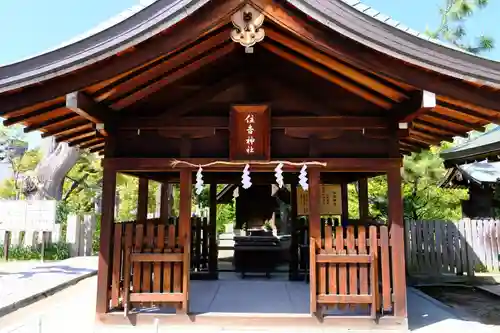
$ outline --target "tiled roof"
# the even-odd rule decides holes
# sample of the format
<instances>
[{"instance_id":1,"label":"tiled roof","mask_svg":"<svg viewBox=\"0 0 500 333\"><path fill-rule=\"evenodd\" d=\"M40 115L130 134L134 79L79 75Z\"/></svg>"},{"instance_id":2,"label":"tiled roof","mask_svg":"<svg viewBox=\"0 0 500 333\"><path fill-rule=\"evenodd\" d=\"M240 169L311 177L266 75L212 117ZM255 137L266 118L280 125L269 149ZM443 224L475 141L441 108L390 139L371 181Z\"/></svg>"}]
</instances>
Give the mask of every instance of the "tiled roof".
<instances>
[{"instance_id":1,"label":"tiled roof","mask_svg":"<svg viewBox=\"0 0 500 333\"><path fill-rule=\"evenodd\" d=\"M355 0L340 0L343 2L351 6L357 10L363 13L388 25L407 33L423 39L437 44L443 46L460 51L465 53L472 54L461 49L450 43L444 42L440 40L432 38L424 33L415 30L408 27L402 23L392 18L365 4L361 1Z\"/></svg>"},{"instance_id":2,"label":"tiled roof","mask_svg":"<svg viewBox=\"0 0 500 333\"><path fill-rule=\"evenodd\" d=\"M478 159L485 159L490 155L495 157L500 154L500 125L492 130L470 140L468 140L454 147L448 149L441 152L440 156L450 164L461 164L461 163L474 161Z\"/></svg>"}]
</instances>

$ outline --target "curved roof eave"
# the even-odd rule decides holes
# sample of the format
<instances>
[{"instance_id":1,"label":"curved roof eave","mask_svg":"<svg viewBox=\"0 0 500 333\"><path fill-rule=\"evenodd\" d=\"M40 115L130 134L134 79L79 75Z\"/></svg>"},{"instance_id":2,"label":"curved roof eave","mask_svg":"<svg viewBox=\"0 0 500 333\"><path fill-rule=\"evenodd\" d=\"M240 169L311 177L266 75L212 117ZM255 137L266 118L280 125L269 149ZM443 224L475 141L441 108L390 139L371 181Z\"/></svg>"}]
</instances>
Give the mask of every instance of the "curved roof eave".
<instances>
[{"instance_id":1,"label":"curved roof eave","mask_svg":"<svg viewBox=\"0 0 500 333\"><path fill-rule=\"evenodd\" d=\"M380 19L374 18L380 13L364 5L360 6L360 1L352 0L286 0L291 4L312 18L333 30L372 49L417 66L429 69L438 73L475 83L487 85L496 88L500 88L500 62L485 59L432 40L422 38L421 34L408 29L406 31L398 28L396 22L385 16Z\"/></svg>"},{"instance_id":2,"label":"curved roof eave","mask_svg":"<svg viewBox=\"0 0 500 333\"><path fill-rule=\"evenodd\" d=\"M211 0L160 0L139 9L138 11L114 25L73 43L23 61L0 67L0 92L15 89L62 75L105 59L135 45L172 26Z\"/></svg>"},{"instance_id":3,"label":"curved roof eave","mask_svg":"<svg viewBox=\"0 0 500 333\"><path fill-rule=\"evenodd\" d=\"M384 20L376 17L379 13L361 5L359 1L353 0L286 0L292 5L329 28L355 41L375 50L414 65L456 78L493 87L500 88L500 63L478 57L424 38L419 34L410 30L401 30L388 17ZM41 55L23 61L0 67L0 92L11 90L59 76L100 61L135 45L168 28L189 15L211 0L158 0L116 24L74 43Z\"/></svg>"}]
</instances>

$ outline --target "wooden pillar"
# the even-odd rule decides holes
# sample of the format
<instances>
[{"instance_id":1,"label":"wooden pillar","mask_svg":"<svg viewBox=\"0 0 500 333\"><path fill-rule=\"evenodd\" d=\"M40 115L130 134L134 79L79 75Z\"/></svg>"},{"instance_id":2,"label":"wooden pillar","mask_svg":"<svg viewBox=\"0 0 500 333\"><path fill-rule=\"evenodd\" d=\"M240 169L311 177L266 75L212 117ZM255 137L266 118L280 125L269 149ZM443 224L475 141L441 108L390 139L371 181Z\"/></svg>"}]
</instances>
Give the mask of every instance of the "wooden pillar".
<instances>
[{"instance_id":1,"label":"wooden pillar","mask_svg":"<svg viewBox=\"0 0 500 333\"><path fill-rule=\"evenodd\" d=\"M298 221L297 220L297 184L291 184L290 199L291 208L290 217L291 224L290 227L291 234L290 257L289 280L294 281L299 280L299 244L297 228Z\"/></svg>"},{"instance_id":2,"label":"wooden pillar","mask_svg":"<svg viewBox=\"0 0 500 333\"><path fill-rule=\"evenodd\" d=\"M369 212L368 191L368 180L367 178L363 178L358 180L358 192L359 208L359 212L360 220L362 221L366 221L369 217Z\"/></svg>"},{"instance_id":3,"label":"wooden pillar","mask_svg":"<svg viewBox=\"0 0 500 333\"><path fill-rule=\"evenodd\" d=\"M104 164L103 169L102 207L100 235L100 243L98 265L96 312L97 315L106 313L109 309L110 291L110 281L112 265L111 264L111 251L113 244L112 239L114 219L114 211L116 188L116 170L110 169Z\"/></svg>"},{"instance_id":4,"label":"wooden pillar","mask_svg":"<svg viewBox=\"0 0 500 333\"><path fill-rule=\"evenodd\" d=\"M190 255L191 225L191 210L192 188L192 173L190 169L182 169L180 173L180 193L179 216L179 243L184 250L183 273L183 288L182 288L184 296L181 309L183 313L187 313L189 308L188 304L189 296L188 294L189 290L190 264Z\"/></svg>"},{"instance_id":5,"label":"wooden pillar","mask_svg":"<svg viewBox=\"0 0 500 333\"><path fill-rule=\"evenodd\" d=\"M392 245L392 277L394 293L394 315L397 317L407 317L406 304L406 292L405 269L404 243L405 239L404 234L403 207L401 184L401 176L399 168L391 168L387 174L388 183L389 213L390 241Z\"/></svg>"},{"instance_id":6,"label":"wooden pillar","mask_svg":"<svg viewBox=\"0 0 500 333\"><path fill-rule=\"evenodd\" d=\"M147 219L148 209L148 187L149 183L148 179L144 178L139 178L138 192L137 215L137 221L140 223L146 223Z\"/></svg>"},{"instance_id":7,"label":"wooden pillar","mask_svg":"<svg viewBox=\"0 0 500 333\"><path fill-rule=\"evenodd\" d=\"M218 257L217 234L217 184L210 184L209 201L209 261L208 266L210 274L217 278L218 264Z\"/></svg>"},{"instance_id":8,"label":"wooden pillar","mask_svg":"<svg viewBox=\"0 0 500 333\"><path fill-rule=\"evenodd\" d=\"M341 199L342 213L341 217L342 221L342 225L346 225L348 223L349 215L348 196L348 185L347 183L343 183L342 185L341 183Z\"/></svg>"},{"instance_id":9,"label":"wooden pillar","mask_svg":"<svg viewBox=\"0 0 500 333\"><path fill-rule=\"evenodd\" d=\"M316 279L316 271L315 252L311 249L317 249L321 247L321 234L320 198L321 194L320 183L320 170L312 167L309 171L309 235L315 239L315 247L310 244L311 253L310 254L309 272L310 280L310 310L311 314L317 313L317 304L316 300L317 296Z\"/></svg>"},{"instance_id":10,"label":"wooden pillar","mask_svg":"<svg viewBox=\"0 0 500 333\"><path fill-rule=\"evenodd\" d=\"M160 219L162 222L166 222L170 216L169 215L169 197L168 188L169 184L167 183L163 183L161 184L160 207L160 211L159 209L160 215Z\"/></svg>"}]
</instances>

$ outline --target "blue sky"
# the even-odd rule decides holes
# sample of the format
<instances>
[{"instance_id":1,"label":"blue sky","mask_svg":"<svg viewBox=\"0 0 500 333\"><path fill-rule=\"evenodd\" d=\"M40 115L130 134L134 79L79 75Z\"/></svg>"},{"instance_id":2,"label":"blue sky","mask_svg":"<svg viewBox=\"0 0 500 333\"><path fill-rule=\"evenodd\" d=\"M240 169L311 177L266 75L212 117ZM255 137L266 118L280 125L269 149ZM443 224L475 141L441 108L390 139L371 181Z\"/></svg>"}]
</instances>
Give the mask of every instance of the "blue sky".
<instances>
[{"instance_id":1,"label":"blue sky","mask_svg":"<svg viewBox=\"0 0 500 333\"><path fill-rule=\"evenodd\" d=\"M0 0L0 64L8 64L51 49L76 36L83 33L108 19L137 4L150 2L147 0L6 0ZM434 27L439 23L438 6L443 0L363 0L364 3L418 31L425 31L426 27ZM488 9L477 14L470 21L467 27L471 37L483 34L492 36L496 39L498 47L493 51L483 56L496 60L500 60L500 29L496 29L498 19L493 13L500 13L500 0L491 0ZM38 134L31 134L29 139L31 146L39 141Z\"/></svg>"}]
</instances>

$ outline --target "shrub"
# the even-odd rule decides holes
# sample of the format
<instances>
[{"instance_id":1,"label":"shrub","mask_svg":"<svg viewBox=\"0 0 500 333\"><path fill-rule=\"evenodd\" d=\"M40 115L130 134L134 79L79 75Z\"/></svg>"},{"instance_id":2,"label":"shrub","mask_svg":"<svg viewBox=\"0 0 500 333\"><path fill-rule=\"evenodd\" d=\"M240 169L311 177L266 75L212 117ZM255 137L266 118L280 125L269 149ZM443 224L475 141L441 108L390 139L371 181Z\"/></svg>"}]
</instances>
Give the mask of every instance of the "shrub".
<instances>
[{"instance_id":1,"label":"shrub","mask_svg":"<svg viewBox=\"0 0 500 333\"><path fill-rule=\"evenodd\" d=\"M9 249L9 259L14 260L41 260L41 246L11 246ZM62 243L49 244L45 247L44 252L44 260L63 260L69 258L69 244L60 242ZM3 251L0 251L0 258L4 257L3 256Z\"/></svg>"}]
</instances>

